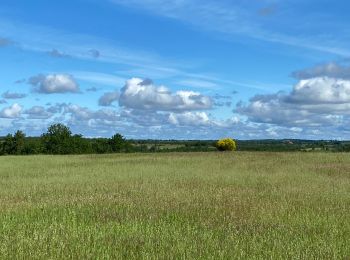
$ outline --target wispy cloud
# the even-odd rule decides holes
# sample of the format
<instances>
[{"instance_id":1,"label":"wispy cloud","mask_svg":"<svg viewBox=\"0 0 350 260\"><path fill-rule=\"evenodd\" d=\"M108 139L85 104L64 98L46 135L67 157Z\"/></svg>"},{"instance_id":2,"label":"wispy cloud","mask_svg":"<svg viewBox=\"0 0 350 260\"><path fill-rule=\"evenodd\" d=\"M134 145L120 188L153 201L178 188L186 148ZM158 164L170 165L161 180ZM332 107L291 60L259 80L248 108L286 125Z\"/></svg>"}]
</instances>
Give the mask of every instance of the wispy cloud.
<instances>
[{"instance_id":1,"label":"wispy cloud","mask_svg":"<svg viewBox=\"0 0 350 260\"><path fill-rule=\"evenodd\" d=\"M134 66L142 64L145 66L152 66L156 64L161 64L164 66L169 66L174 63L161 58L157 54L145 51L132 49L132 50L118 46L118 43L106 39L84 34L71 33L48 27L31 24L25 24L15 21L9 21L4 19L0 19L0 34L5 35L5 39L12 38L18 42L18 47L26 50L47 53L57 56L68 55L71 57L87 60L117 64Z\"/></svg>"},{"instance_id":2,"label":"wispy cloud","mask_svg":"<svg viewBox=\"0 0 350 260\"><path fill-rule=\"evenodd\" d=\"M270 29L276 27L258 19L257 12L251 6L256 6L256 2L250 3L246 7L239 1L235 2L207 0L208 1L191 0L181 1L159 0L108 0L111 2L132 8L136 8L148 11L157 15L179 20L186 22L200 29L217 32L227 35L234 36L240 35L269 42L273 42L301 48L306 48L311 50L344 56L350 56L350 50L347 46L348 39L345 35L341 38L336 34L331 31L323 32L314 31L307 35L302 30L294 31L295 27L304 28L307 24L302 15L294 13L282 12L286 17L277 16L271 23L278 23L283 18L284 22L288 20L284 27L284 30L277 29ZM271 7L264 7L259 10L264 14L273 12ZM318 19L318 25L322 28L323 20ZM293 29L294 33L284 33L289 29ZM338 30L337 26L333 26L334 31ZM328 34L328 38L323 36ZM296 21L295 15L298 16Z\"/></svg>"},{"instance_id":3,"label":"wispy cloud","mask_svg":"<svg viewBox=\"0 0 350 260\"><path fill-rule=\"evenodd\" d=\"M64 53L63 53L56 49L53 49L50 51L46 53L52 57L57 58L66 58L70 57L70 56Z\"/></svg>"},{"instance_id":4,"label":"wispy cloud","mask_svg":"<svg viewBox=\"0 0 350 260\"><path fill-rule=\"evenodd\" d=\"M1 96L2 98L7 99L21 99L26 97L27 95L23 93L19 93L6 91L7 92L4 92Z\"/></svg>"},{"instance_id":5,"label":"wispy cloud","mask_svg":"<svg viewBox=\"0 0 350 260\"><path fill-rule=\"evenodd\" d=\"M126 79L132 77L139 77L143 78L150 77L156 79L172 79L176 78L176 81L172 80L171 83L185 82L190 83L190 87L197 88L216 89L222 87L237 86L265 91L275 91L274 87L270 84L249 82L237 82L228 80L220 75L210 76L212 73L208 71L196 72L191 72L194 68L189 64L169 59L169 57L162 57L157 54L141 50L127 49L118 46L118 44L105 39L87 35L70 33L43 26L31 25L0 19L0 34L15 39L19 47L25 50L44 53L48 53L58 56L68 56L72 58L86 60L90 62L109 63L117 65L123 65L124 71L119 71L114 74L110 74L84 71L73 72L69 72L78 79L100 84L115 86L124 84ZM199 69L196 65L194 70L198 71Z\"/></svg>"},{"instance_id":6,"label":"wispy cloud","mask_svg":"<svg viewBox=\"0 0 350 260\"><path fill-rule=\"evenodd\" d=\"M219 89L220 87L218 84L213 82L201 80L195 79L185 79L177 82L178 85L190 87L195 88L199 88L215 90Z\"/></svg>"},{"instance_id":7,"label":"wispy cloud","mask_svg":"<svg viewBox=\"0 0 350 260\"><path fill-rule=\"evenodd\" d=\"M76 80L77 79L93 83L106 85L115 87L120 86L122 86L125 82L126 80L127 79L113 74L101 73L86 71L75 71L71 73L75 76Z\"/></svg>"},{"instance_id":8,"label":"wispy cloud","mask_svg":"<svg viewBox=\"0 0 350 260\"><path fill-rule=\"evenodd\" d=\"M0 47L5 47L13 44L13 42L9 39L0 37Z\"/></svg>"}]
</instances>

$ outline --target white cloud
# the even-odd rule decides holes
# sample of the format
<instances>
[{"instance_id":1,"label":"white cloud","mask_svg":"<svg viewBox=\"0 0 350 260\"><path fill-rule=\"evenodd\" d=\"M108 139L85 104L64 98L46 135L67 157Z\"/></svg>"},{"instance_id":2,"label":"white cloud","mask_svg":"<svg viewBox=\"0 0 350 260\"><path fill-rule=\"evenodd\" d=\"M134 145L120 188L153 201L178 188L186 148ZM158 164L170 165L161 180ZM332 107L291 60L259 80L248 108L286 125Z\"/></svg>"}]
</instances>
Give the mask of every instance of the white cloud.
<instances>
[{"instance_id":1,"label":"white cloud","mask_svg":"<svg viewBox=\"0 0 350 260\"><path fill-rule=\"evenodd\" d=\"M170 113L169 118L169 123L170 123L174 125L188 125L192 126L201 125L210 125L211 121L208 116L205 112L183 112L185 113L178 114L174 113Z\"/></svg>"},{"instance_id":2,"label":"white cloud","mask_svg":"<svg viewBox=\"0 0 350 260\"><path fill-rule=\"evenodd\" d=\"M210 97L204 96L197 92L189 91L178 91L173 94L169 89L164 86L156 86L149 80L143 80L138 78L134 78L127 81L125 86L121 90L119 101L120 105L127 108L138 109L165 111L174 111L176 110L180 111L195 110L208 109L212 108L213 103Z\"/></svg>"},{"instance_id":3,"label":"white cloud","mask_svg":"<svg viewBox=\"0 0 350 260\"><path fill-rule=\"evenodd\" d=\"M50 118L53 114L53 113L47 111L44 107L40 106L33 106L33 107L29 109L24 111L25 112L23 113L28 115L28 119L46 119Z\"/></svg>"},{"instance_id":4,"label":"white cloud","mask_svg":"<svg viewBox=\"0 0 350 260\"><path fill-rule=\"evenodd\" d=\"M0 111L0 117L3 118L15 118L20 117L22 109L22 108L19 104L15 103L12 106L5 108L4 109Z\"/></svg>"},{"instance_id":5,"label":"white cloud","mask_svg":"<svg viewBox=\"0 0 350 260\"><path fill-rule=\"evenodd\" d=\"M114 102L118 101L119 97L119 91L113 91L115 92L110 92L104 93L104 95L99 98L98 104L101 106L111 106L113 102Z\"/></svg>"},{"instance_id":6,"label":"white cloud","mask_svg":"<svg viewBox=\"0 0 350 260\"><path fill-rule=\"evenodd\" d=\"M350 103L350 81L346 80L324 77L314 78L305 80L301 80L294 88L293 92L289 96L290 101L299 103L308 104L339 104Z\"/></svg>"},{"instance_id":7,"label":"white cloud","mask_svg":"<svg viewBox=\"0 0 350 260\"><path fill-rule=\"evenodd\" d=\"M302 70L296 71L292 73L292 76L298 79L307 79L319 77L327 77L350 80L350 66L348 66L334 62L330 62L328 63L319 65L309 68Z\"/></svg>"},{"instance_id":8,"label":"white cloud","mask_svg":"<svg viewBox=\"0 0 350 260\"><path fill-rule=\"evenodd\" d=\"M79 86L78 84L72 76L67 74L51 74L47 75L40 75L32 77L29 79L29 83L34 86L34 91L41 93L47 94L60 93L69 93L67 92L75 93L79 92Z\"/></svg>"},{"instance_id":9,"label":"white cloud","mask_svg":"<svg viewBox=\"0 0 350 260\"><path fill-rule=\"evenodd\" d=\"M70 114L71 116L71 120L78 122L86 122L91 121L91 120L95 122L108 121L116 121L119 117L118 113L112 110L106 109L94 111L88 108L79 106L80 105L69 104L64 107L64 114Z\"/></svg>"},{"instance_id":10,"label":"white cloud","mask_svg":"<svg viewBox=\"0 0 350 260\"><path fill-rule=\"evenodd\" d=\"M238 103L235 111L246 116L252 121L260 123L277 124L283 126L317 126L322 127L343 125L344 118L350 115L350 81L323 77L304 80L300 81L289 94L279 93L271 95L258 95L252 98L247 106L242 103Z\"/></svg>"}]
</instances>

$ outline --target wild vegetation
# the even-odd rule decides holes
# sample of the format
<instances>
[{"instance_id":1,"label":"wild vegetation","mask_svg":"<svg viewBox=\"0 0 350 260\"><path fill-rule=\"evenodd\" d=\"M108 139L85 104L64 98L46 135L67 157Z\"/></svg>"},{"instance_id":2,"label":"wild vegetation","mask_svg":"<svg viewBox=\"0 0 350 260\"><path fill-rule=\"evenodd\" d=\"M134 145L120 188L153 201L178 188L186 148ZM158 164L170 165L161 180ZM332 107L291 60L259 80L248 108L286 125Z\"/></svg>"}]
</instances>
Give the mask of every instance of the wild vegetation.
<instances>
[{"instance_id":1,"label":"wild vegetation","mask_svg":"<svg viewBox=\"0 0 350 260\"><path fill-rule=\"evenodd\" d=\"M14 135L8 134L0 143L0 155L12 155L45 154L80 154L103 153L129 152L133 149L131 145L121 134L114 134L110 139L102 138L89 140L89 139L84 138L80 135L73 135L69 128L62 124L54 124L49 127L46 133L42 134L41 138L25 138L25 134L21 131L17 131Z\"/></svg>"},{"instance_id":2,"label":"wild vegetation","mask_svg":"<svg viewBox=\"0 0 350 260\"><path fill-rule=\"evenodd\" d=\"M14 156L0 157L0 259L150 259L177 259L181 258L202 259L348 259L350 255L349 241L350 237L350 157L343 153L284 153L248 152L220 153L207 153L115 154L110 155L30 156Z\"/></svg>"},{"instance_id":3,"label":"wild vegetation","mask_svg":"<svg viewBox=\"0 0 350 260\"><path fill-rule=\"evenodd\" d=\"M22 131L18 131L14 134L9 134L5 137L0 137L0 155L19 155L42 154L94 154L123 153L140 152L144 153L163 152L208 152L215 151L219 148L216 140L139 140L125 139L121 134L117 133L110 138L85 138L81 135L73 135L69 128L61 124L56 124L49 127L47 132L38 137L27 137ZM314 140L292 140L234 140L233 148L242 151L302 151L307 152L311 151L326 152L350 152L350 141L322 140L312 141Z\"/></svg>"},{"instance_id":4,"label":"wild vegetation","mask_svg":"<svg viewBox=\"0 0 350 260\"><path fill-rule=\"evenodd\" d=\"M236 150L236 143L233 139L229 138L223 138L225 139L220 139L216 144L216 148L220 151L232 151Z\"/></svg>"}]
</instances>

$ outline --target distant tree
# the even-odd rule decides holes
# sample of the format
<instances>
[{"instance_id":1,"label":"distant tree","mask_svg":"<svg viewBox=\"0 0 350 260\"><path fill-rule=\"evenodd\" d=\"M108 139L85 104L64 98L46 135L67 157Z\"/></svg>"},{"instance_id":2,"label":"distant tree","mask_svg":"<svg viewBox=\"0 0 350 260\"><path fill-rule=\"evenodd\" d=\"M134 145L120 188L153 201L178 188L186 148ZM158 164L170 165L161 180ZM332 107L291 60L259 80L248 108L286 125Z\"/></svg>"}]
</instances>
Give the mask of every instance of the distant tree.
<instances>
[{"instance_id":1,"label":"distant tree","mask_svg":"<svg viewBox=\"0 0 350 260\"><path fill-rule=\"evenodd\" d=\"M83 138L82 135L74 135L71 137L70 146L70 153L79 154L85 154L92 153L93 151L91 142L88 140Z\"/></svg>"},{"instance_id":2,"label":"distant tree","mask_svg":"<svg viewBox=\"0 0 350 260\"><path fill-rule=\"evenodd\" d=\"M18 154L16 155L22 154L24 153L25 145L25 135L22 131L18 130L15 134L13 138L14 146L14 154Z\"/></svg>"},{"instance_id":3,"label":"distant tree","mask_svg":"<svg viewBox=\"0 0 350 260\"><path fill-rule=\"evenodd\" d=\"M44 152L43 144L41 140L40 139L35 137L33 138L27 137L25 141L25 146L23 152L23 154L29 155L32 154L39 154Z\"/></svg>"},{"instance_id":4,"label":"distant tree","mask_svg":"<svg viewBox=\"0 0 350 260\"><path fill-rule=\"evenodd\" d=\"M110 146L112 151L115 152L121 152L123 149L125 144L125 140L123 136L122 135L117 133L118 134L113 135L109 141Z\"/></svg>"},{"instance_id":5,"label":"distant tree","mask_svg":"<svg viewBox=\"0 0 350 260\"><path fill-rule=\"evenodd\" d=\"M131 146L129 143L121 134L117 133L110 138L108 143L109 143L111 151L114 152L130 152L131 150Z\"/></svg>"},{"instance_id":6,"label":"distant tree","mask_svg":"<svg viewBox=\"0 0 350 260\"><path fill-rule=\"evenodd\" d=\"M229 138L219 140L216 144L216 148L220 151L232 151L236 150L236 143L233 139Z\"/></svg>"},{"instance_id":7,"label":"distant tree","mask_svg":"<svg viewBox=\"0 0 350 260\"><path fill-rule=\"evenodd\" d=\"M47 133L43 134L41 138L44 152L50 154L84 154L93 152L92 143L88 139L84 139L81 135L72 135L70 128L62 124L55 124L48 127Z\"/></svg>"},{"instance_id":8,"label":"distant tree","mask_svg":"<svg viewBox=\"0 0 350 260\"><path fill-rule=\"evenodd\" d=\"M15 155L19 155L24 153L25 143L25 134L21 131L17 131L14 136L12 134L8 134L5 138L1 144L0 153L0 154Z\"/></svg>"},{"instance_id":9,"label":"distant tree","mask_svg":"<svg viewBox=\"0 0 350 260\"><path fill-rule=\"evenodd\" d=\"M10 155L15 154L15 146L14 139L12 134L8 134L5 138L3 142L2 143L2 151L1 153L6 155Z\"/></svg>"},{"instance_id":10,"label":"distant tree","mask_svg":"<svg viewBox=\"0 0 350 260\"><path fill-rule=\"evenodd\" d=\"M111 147L109 143L109 139L99 138L94 140L93 139L92 146L93 152L96 153L101 154L106 153L110 153L112 152Z\"/></svg>"},{"instance_id":11,"label":"distant tree","mask_svg":"<svg viewBox=\"0 0 350 260\"><path fill-rule=\"evenodd\" d=\"M62 124L53 124L48 128L47 132L43 134L41 138L42 140L45 152L51 154L68 154L73 152L72 149L72 134L69 128L66 126Z\"/></svg>"}]
</instances>

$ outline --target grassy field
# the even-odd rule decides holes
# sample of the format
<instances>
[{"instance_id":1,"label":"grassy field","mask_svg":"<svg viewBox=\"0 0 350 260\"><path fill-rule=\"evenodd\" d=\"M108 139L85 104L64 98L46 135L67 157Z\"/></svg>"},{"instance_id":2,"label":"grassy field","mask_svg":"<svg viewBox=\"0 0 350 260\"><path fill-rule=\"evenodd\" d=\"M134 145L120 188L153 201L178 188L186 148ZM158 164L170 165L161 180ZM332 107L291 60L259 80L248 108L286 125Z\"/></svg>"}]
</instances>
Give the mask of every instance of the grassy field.
<instances>
[{"instance_id":1,"label":"grassy field","mask_svg":"<svg viewBox=\"0 0 350 260\"><path fill-rule=\"evenodd\" d=\"M193 153L53 156L0 157L0 259L30 258L41 259L73 258L78 259L118 259L122 258L155 259L219 259L223 258L259 259L263 258L278 259L350 259L350 154L330 153L268 153L238 152L234 153Z\"/></svg>"}]
</instances>

